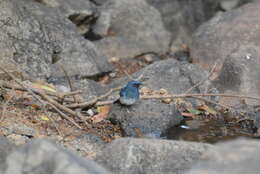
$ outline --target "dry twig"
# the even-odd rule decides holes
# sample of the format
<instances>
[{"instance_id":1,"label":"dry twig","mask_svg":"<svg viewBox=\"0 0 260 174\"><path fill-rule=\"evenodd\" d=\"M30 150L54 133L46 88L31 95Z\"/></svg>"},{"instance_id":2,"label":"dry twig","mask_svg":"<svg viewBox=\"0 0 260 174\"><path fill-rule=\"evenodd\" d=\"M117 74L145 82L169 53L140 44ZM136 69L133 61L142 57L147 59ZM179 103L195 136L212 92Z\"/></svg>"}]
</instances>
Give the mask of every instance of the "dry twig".
<instances>
[{"instance_id":1,"label":"dry twig","mask_svg":"<svg viewBox=\"0 0 260 174\"><path fill-rule=\"evenodd\" d=\"M201 81L196 84L190 88L185 92L184 93L184 94L188 94L190 92L195 88L201 85L211 77L214 72L215 68L216 70L217 63L217 61L212 68L210 72L206 78L201 80Z\"/></svg>"},{"instance_id":2,"label":"dry twig","mask_svg":"<svg viewBox=\"0 0 260 174\"><path fill-rule=\"evenodd\" d=\"M68 108L83 108L95 105L97 102L107 97L112 93L115 91L119 90L123 87L120 86L120 87L113 88L109 91L103 95L100 96L95 98L90 101L82 103L67 105Z\"/></svg>"},{"instance_id":3,"label":"dry twig","mask_svg":"<svg viewBox=\"0 0 260 174\"><path fill-rule=\"evenodd\" d=\"M46 104L50 105L53 109L57 111L63 118L69 121L77 127L81 129L82 129L77 123L61 111L59 110L61 109L66 112L71 114L75 116L77 116L77 114L73 111L68 108L65 107L61 105L48 96L43 92L39 90L35 90L31 89L28 85L24 84L18 79L12 75L12 74L7 71L2 67L0 65L0 69L4 72L18 84L22 87L27 91L42 104L45 108ZM39 94L42 98L48 101L48 103L47 103L38 96ZM37 91L38 94L38 95L35 92L33 91Z\"/></svg>"},{"instance_id":4,"label":"dry twig","mask_svg":"<svg viewBox=\"0 0 260 174\"><path fill-rule=\"evenodd\" d=\"M230 110L234 109L233 108L219 103L215 102L211 100L209 100L205 98L199 97L194 97L196 96L192 97L193 98L204 101L207 103L208 103L220 106L220 107Z\"/></svg>"},{"instance_id":5,"label":"dry twig","mask_svg":"<svg viewBox=\"0 0 260 174\"><path fill-rule=\"evenodd\" d=\"M72 83L68 74L64 67L61 65L60 66L60 67L64 73L66 78L67 78L68 84L69 82L70 90L73 91L74 91ZM77 103L77 100L74 94L73 96L74 102Z\"/></svg>"},{"instance_id":6,"label":"dry twig","mask_svg":"<svg viewBox=\"0 0 260 174\"><path fill-rule=\"evenodd\" d=\"M60 99L64 99L63 98L75 95L81 94L83 92L79 90L75 91L67 92L56 92L44 91L46 95L53 96L51 97L56 97ZM19 86L8 82L3 80L0 80L0 84L5 88L9 89L13 89L23 91L28 91L23 87ZM34 93L38 94L38 92L39 91L32 89Z\"/></svg>"},{"instance_id":7,"label":"dry twig","mask_svg":"<svg viewBox=\"0 0 260 174\"><path fill-rule=\"evenodd\" d=\"M187 94L171 95L156 95L146 96L142 96L142 99L156 99L173 98L179 98L194 97L198 97L215 96L227 97L240 98L244 98L256 100L260 100L260 97L258 97L242 95L225 94L215 94L207 93L205 94Z\"/></svg>"}]
</instances>

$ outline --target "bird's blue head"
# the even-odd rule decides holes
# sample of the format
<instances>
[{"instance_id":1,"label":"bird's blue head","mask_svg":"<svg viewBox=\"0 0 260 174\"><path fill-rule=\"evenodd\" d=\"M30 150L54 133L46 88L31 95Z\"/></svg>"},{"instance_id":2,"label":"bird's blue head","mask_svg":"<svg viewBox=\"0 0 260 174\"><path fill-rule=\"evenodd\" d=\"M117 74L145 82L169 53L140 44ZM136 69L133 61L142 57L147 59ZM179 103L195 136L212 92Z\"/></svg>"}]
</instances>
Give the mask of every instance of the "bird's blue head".
<instances>
[{"instance_id":1,"label":"bird's blue head","mask_svg":"<svg viewBox=\"0 0 260 174\"><path fill-rule=\"evenodd\" d=\"M139 86L142 84L140 83L142 82L136 81L132 80L134 81L129 81L127 85L125 86L127 87L125 87L120 90L120 96L119 100L121 104L126 105L133 105L137 100L138 102L139 96Z\"/></svg>"},{"instance_id":2,"label":"bird's blue head","mask_svg":"<svg viewBox=\"0 0 260 174\"><path fill-rule=\"evenodd\" d=\"M129 81L127 85L129 87L134 87L139 88L139 87L141 84L141 82L133 80L131 81Z\"/></svg>"}]
</instances>

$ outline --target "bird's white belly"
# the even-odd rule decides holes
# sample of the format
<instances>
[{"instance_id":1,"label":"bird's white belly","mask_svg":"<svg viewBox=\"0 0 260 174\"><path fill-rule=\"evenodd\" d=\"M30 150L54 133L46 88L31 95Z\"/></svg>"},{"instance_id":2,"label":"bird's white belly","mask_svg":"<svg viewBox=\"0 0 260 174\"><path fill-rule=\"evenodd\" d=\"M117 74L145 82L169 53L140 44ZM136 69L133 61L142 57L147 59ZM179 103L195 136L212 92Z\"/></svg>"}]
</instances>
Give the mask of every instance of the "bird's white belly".
<instances>
[{"instance_id":1,"label":"bird's white belly","mask_svg":"<svg viewBox=\"0 0 260 174\"><path fill-rule=\"evenodd\" d=\"M120 101L121 104L127 105L131 105L135 103L136 101L136 99L130 99L132 98L128 99L125 98L121 97L120 97L119 101Z\"/></svg>"}]
</instances>

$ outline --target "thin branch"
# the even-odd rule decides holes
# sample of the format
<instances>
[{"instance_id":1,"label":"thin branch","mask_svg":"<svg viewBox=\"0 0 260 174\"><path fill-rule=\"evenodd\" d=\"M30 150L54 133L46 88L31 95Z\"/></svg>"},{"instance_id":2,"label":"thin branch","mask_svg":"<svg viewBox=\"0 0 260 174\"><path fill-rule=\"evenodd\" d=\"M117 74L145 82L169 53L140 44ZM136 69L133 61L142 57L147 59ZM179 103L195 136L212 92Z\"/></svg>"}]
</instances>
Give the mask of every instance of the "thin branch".
<instances>
[{"instance_id":1,"label":"thin branch","mask_svg":"<svg viewBox=\"0 0 260 174\"><path fill-rule=\"evenodd\" d=\"M95 98L90 101L82 103L67 105L68 108L83 108L94 105L99 101L107 97L112 93L115 91L119 90L123 87L119 86L121 87L118 87L110 89L110 91L109 91L103 95L100 96Z\"/></svg>"},{"instance_id":2,"label":"thin branch","mask_svg":"<svg viewBox=\"0 0 260 174\"><path fill-rule=\"evenodd\" d=\"M138 77L137 78L136 80L138 81L142 81L141 80L143 77L147 69L147 68L143 70L142 74Z\"/></svg>"},{"instance_id":3,"label":"thin branch","mask_svg":"<svg viewBox=\"0 0 260 174\"><path fill-rule=\"evenodd\" d=\"M95 105L98 106L110 105L114 103L116 101L114 100L109 100L105 101L102 101L98 102L97 101Z\"/></svg>"},{"instance_id":4,"label":"thin branch","mask_svg":"<svg viewBox=\"0 0 260 174\"><path fill-rule=\"evenodd\" d=\"M77 95L82 93L82 91L81 90L78 90L74 91L61 93L58 95L62 97L60 98L64 98L65 97Z\"/></svg>"},{"instance_id":5,"label":"thin branch","mask_svg":"<svg viewBox=\"0 0 260 174\"><path fill-rule=\"evenodd\" d=\"M74 90L73 87L72 83L68 74L64 67L61 65L60 66L60 67L64 73L66 78L67 78L68 84L69 82L70 90L73 91ZM73 96L74 102L77 103L77 100L74 94Z\"/></svg>"},{"instance_id":6,"label":"thin branch","mask_svg":"<svg viewBox=\"0 0 260 174\"><path fill-rule=\"evenodd\" d=\"M27 85L22 83L20 80L15 77L13 77L15 76L4 69L4 68L0 66L0 69L4 72L18 84L25 89L37 100L45 106L46 103L40 99L41 98L37 96Z\"/></svg>"},{"instance_id":7,"label":"thin branch","mask_svg":"<svg viewBox=\"0 0 260 174\"><path fill-rule=\"evenodd\" d=\"M205 102L220 106L221 107L227 109L232 110L232 107L227 106L213 101L211 100L209 100L205 98L194 96L193 96L189 98L193 98L204 101ZM114 103L116 101L112 100L108 100L106 101L102 101L98 102L97 101L95 105L98 106L109 105Z\"/></svg>"},{"instance_id":8,"label":"thin branch","mask_svg":"<svg viewBox=\"0 0 260 174\"><path fill-rule=\"evenodd\" d=\"M65 119L66 119L72 123L77 127L81 129L83 129L80 126L69 117L61 111L58 108L58 107L64 111L71 114L76 116L77 114L73 111L68 108L65 107L61 105L48 96L44 94L44 92L38 90L37 92L41 97L49 102L50 103L47 103L44 101L38 96L36 94L28 85L24 84L18 79L12 75L12 74L7 71L2 67L0 65L0 69L4 72L10 77L18 84L22 87L27 91L41 103L42 103L44 107L48 104L54 109Z\"/></svg>"},{"instance_id":9,"label":"thin branch","mask_svg":"<svg viewBox=\"0 0 260 174\"><path fill-rule=\"evenodd\" d=\"M185 92L184 93L184 94L188 94L190 92L195 88L201 85L211 77L214 72L215 68L216 70L217 63L217 61L212 68L210 72L206 78L201 80L201 81L196 84L190 88Z\"/></svg>"},{"instance_id":10,"label":"thin branch","mask_svg":"<svg viewBox=\"0 0 260 174\"><path fill-rule=\"evenodd\" d=\"M38 93L41 97L47 101L48 101L47 105L48 104L60 114L61 114L61 116L65 119L66 119L72 123L77 127L80 129L82 129L81 126L80 126L73 120L68 116L61 111L60 110L60 109L74 116L77 116L77 113L70 109L60 104L47 95L44 94L44 92L38 91Z\"/></svg>"},{"instance_id":11,"label":"thin branch","mask_svg":"<svg viewBox=\"0 0 260 174\"><path fill-rule=\"evenodd\" d=\"M61 117L69 121L78 128L81 129L83 128L80 126L73 120L61 111L54 105L50 103L48 103L49 105L61 115Z\"/></svg>"},{"instance_id":12,"label":"thin branch","mask_svg":"<svg viewBox=\"0 0 260 174\"><path fill-rule=\"evenodd\" d=\"M83 92L79 90L75 91L67 92L55 92L45 91L45 94L51 96L56 97L62 99L62 98L74 95L80 94ZM5 88L18 90L23 91L28 91L23 87L21 87L10 83L6 81L0 80L0 84ZM34 93L38 94L38 91L37 91L33 89L32 89Z\"/></svg>"},{"instance_id":13,"label":"thin branch","mask_svg":"<svg viewBox=\"0 0 260 174\"><path fill-rule=\"evenodd\" d=\"M145 99L155 99L172 98L177 98L194 97L198 97L215 96L227 97L238 98L245 98L249 99L260 100L260 97L249 96L245 95L241 95L225 94L215 94L208 93L204 94L187 94L171 95L159 95L143 96L140 98Z\"/></svg>"},{"instance_id":14,"label":"thin branch","mask_svg":"<svg viewBox=\"0 0 260 174\"><path fill-rule=\"evenodd\" d=\"M61 137L64 137L64 134L62 133L54 119L53 119L51 115L48 115L49 120L50 119L58 133Z\"/></svg>"},{"instance_id":15,"label":"thin branch","mask_svg":"<svg viewBox=\"0 0 260 174\"><path fill-rule=\"evenodd\" d=\"M219 103L215 102L211 100L206 99L201 97L194 97L196 96L192 97L193 98L204 101L211 104L217 105L223 108L230 110L234 109L233 108Z\"/></svg>"},{"instance_id":16,"label":"thin branch","mask_svg":"<svg viewBox=\"0 0 260 174\"><path fill-rule=\"evenodd\" d=\"M134 80L134 78L125 70L122 71L127 75L127 76L129 79Z\"/></svg>"}]
</instances>

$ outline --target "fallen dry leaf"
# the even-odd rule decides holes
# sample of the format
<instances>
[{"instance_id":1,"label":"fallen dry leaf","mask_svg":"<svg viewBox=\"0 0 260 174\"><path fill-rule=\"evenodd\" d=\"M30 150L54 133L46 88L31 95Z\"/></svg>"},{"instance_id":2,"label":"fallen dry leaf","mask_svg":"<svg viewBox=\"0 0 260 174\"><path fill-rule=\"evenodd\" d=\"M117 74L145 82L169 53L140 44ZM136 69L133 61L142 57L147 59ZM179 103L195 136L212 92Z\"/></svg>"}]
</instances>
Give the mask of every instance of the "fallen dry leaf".
<instances>
[{"instance_id":1,"label":"fallen dry leaf","mask_svg":"<svg viewBox=\"0 0 260 174\"><path fill-rule=\"evenodd\" d=\"M198 115L202 113L202 112L196 109L192 108L187 108L187 112L188 110L191 114L196 115Z\"/></svg>"},{"instance_id":2,"label":"fallen dry leaf","mask_svg":"<svg viewBox=\"0 0 260 174\"><path fill-rule=\"evenodd\" d=\"M260 107L256 107L255 110L256 111L260 111Z\"/></svg>"},{"instance_id":3,"label":"fallen dry leaf","mask_svg":"<svg viewBox=\"0 0 260 174\"><path fill-rule=\"evenodd\" d=\"M158 89L160 90L158 91L160 95L164 95L169 93L168 92L166 89L160 88L162 89Z\"/></svg>"},{"instance_id":4,"label":"fallen dry leaf","mask_svg":"<svg viewBox=\"0 0 260 174\"><path fill-rule=\"evenodd\" d=\"M40 119L44 121L49 121L49 120L48 116L44 115L40 116Z\"/></svg>"},{"instance_id":5,"label":"fallen dry leaf","mask_svg":"<svg viewBox=\"0 0 260 174\"><path fill-rule=\"evenodd\" d=\"M139 137L140 138L144 136L142 133L141 129L139 128L134 128L134 132L136 133L136 137Z\"/></svg>"},{"instance_id":6,"label":"fallen dry leaf","mask_svg":"<svg viewBox=\"0 0 260 174\"><path fill-rule=\"evenodd\" d=\"M162 99L162 102L168 104L169 104L173 101L172 100L171 98L166 98Z\"/></svg>"},{"instance_id":7,"label":"fallen dry leaf","mask_svg":"<svg viewBox=\"0 0 260 174\"><path fill-rule=\"evenodd\" d=\"M107 75L104 76L100 78L99 79L99 83L104 84L105 84L109 83L110 77Z\"/></svg>"},{"instance_id":8,"label":"fallen dry leaf","mask_svg":"<svg viewBox=\"0 0 260 174\"><path fill-rule=\"evenodd\" d=\"M183 117L194 118L196 116L191 113L183 112L182 112L181 114Z\"/></svg>"},{"instance_id":9,"label":"fallen dry leaf","mask_svg":"<svg viewBox=\"0 0 260 174\"><path fill-rule=\"evenodd\" d=\"M198 109L204 111L205 111L206 114L216 115L217 113L217 111L216 111L212 108L206 105L202 105L198 106Z\"/></svg>"},{"instance_id":10,"label":"fallen dry leaf","mask_svg":"<svg viewBox=\"0 0 260 174\"><path fill-rule=\"evenodd\" d=\"M107 116L109 112L110 107L108 106L101 106L97 108L98 114L94 115L91 119L93 122L94 123L98 123L104 120Z\"/></svg>"},{"instance_id":11,"label":"fallen dry leaf","mask_svg":"<svg viewBox=\"0 0 260 174\"><path fill-rule=\"evenodd\" d=\"M46 84L34 83L33 82L31 86L33 86L31 87L36 89L45 90L51 92L55 92L53 93L57 92L55 88L50 85Z\"/></svg>"}]
</instances>

